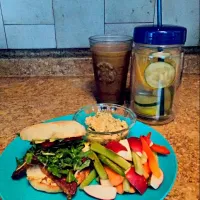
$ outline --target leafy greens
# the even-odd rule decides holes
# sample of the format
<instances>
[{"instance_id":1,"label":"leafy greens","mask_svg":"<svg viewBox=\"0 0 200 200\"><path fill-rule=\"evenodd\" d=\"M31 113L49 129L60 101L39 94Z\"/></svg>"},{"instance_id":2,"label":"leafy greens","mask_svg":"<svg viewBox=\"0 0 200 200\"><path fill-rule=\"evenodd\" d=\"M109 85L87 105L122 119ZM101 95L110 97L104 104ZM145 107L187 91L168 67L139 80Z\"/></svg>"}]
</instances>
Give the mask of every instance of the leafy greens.
<instances>
[{"instance_id":1,"label":"leafy greens","mask_svg":"<svg viewBox=\"0 0 200 200\"><path fill-rule=\"evenodd\" d=\"M87 158L89 152L81 152L84 147L84 140L74 140L72 141L68 141L66 142L62 141L58 141L51 147L47 148L43 148L41 145L37 144L33 144L33 145L27 152L25 156L25 161L29 164L33 158L34 157L38 159L43 165L47 167L47 170L55 176L59 178L64 177L62 176L68 177L69 171L70 173L73 171L82 170L87 167L89 167L91 161L88 159L84 160L84 158Z\"/></svg>"}]
</instances>

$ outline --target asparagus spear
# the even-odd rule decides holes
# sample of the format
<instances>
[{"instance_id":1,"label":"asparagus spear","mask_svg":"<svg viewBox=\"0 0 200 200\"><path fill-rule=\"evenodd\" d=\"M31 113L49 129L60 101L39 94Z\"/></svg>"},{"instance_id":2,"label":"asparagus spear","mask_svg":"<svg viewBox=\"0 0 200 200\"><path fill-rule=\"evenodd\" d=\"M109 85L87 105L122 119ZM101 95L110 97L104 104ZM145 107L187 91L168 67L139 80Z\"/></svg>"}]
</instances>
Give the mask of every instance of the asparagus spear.
<instances>
[{"instance_id":1,"label":"asparagus spear","mask_svg":"<svg viewBox=\"0 0 200 200\"><path fill-rule=\"evenodd\" d=\"M96 170L100 178L100 179L107 180L108 178L107 174L104 168L99 159L95 153L91 151L91 153L87 156L94 161L94 167Z\"/></svg>"},{"instance_id":2,"label":"asparagus spear","mask_svg":"<svg viewBox=\"0 0 200 200\"><path fill-rule=\"evenodd\" d=\"M99 158L101 162L108 166L109 167L114 171L122 176L125 176L124 171L117 165L106 157L105 156L100 154L101 155L98 155Z\"/></svg>"},{"instance_id":3,"label":"asparagus spear","mask_svg":"<svg viewBox=\"0 0 200 200\"><path fill-rule=\"evenodd\" d=\"M88 185L96 178L97 174L95 169L93 169L86 178L80 185L80 189L82 189L86 186Z\"/></svg>"}]
</instances>

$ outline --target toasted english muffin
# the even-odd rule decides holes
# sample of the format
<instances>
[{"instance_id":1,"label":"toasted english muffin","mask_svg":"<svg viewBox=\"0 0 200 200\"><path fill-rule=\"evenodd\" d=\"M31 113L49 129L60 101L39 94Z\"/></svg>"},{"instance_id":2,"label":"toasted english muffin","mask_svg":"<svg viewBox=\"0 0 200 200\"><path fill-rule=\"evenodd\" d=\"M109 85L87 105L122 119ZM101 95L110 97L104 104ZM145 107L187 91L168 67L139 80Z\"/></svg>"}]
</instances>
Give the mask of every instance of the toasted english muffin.
<instances>
[{"instance_id":1,"label":"toasted english muffin","mask_svg":"<svg viewBox=\"0 0 200 200\"><path fill-rule=\"evenodd\" d=\"M38 165L34 165L34 166L28 168L26 172L27 176L27 178L30 184L33 188L37 190L42 191L49 193L58 193L63 191L59 188L55 182L54 182L43 173Z\"/></svg>"},{"instance_id":2,"label":"toasted english muffin","mask_svg":"<svg viewBox=\"0 0 200 200\"><path fill-rule=\"evenodd\" d=\"M20 132L20 136L22 140L35 141L55 140L60 139L64 139L74 137L80 137L85 135L86 133L85 127L83 126L79 123L75 121L71 120L72 121L62 121L46 123L42 123L33 125L25 128Z\"/></svg>"}]
</instances>

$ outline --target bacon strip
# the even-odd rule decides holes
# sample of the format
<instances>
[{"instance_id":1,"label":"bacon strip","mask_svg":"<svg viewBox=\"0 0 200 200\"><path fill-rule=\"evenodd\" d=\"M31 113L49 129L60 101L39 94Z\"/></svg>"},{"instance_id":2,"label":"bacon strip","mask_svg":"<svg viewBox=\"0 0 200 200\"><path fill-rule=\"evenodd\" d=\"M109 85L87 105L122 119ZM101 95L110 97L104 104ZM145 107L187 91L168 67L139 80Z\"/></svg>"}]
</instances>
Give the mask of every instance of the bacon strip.
<instances>
[{"instance_id":1,"label":"bacon strip","mask_svg":"<svg viewBox=\"0 0 200 200\"><path fill-rule=\"evenodd\" d=\"M66 194L68 199L70 200L75 193L76 193L77 189L77 184L74 180L73 182L69 183L66 182L66 178L58 178L49 173L45 167L41 167L42 172L48 177L52 179L63 191Z\"/></svg>"}]
</instances>

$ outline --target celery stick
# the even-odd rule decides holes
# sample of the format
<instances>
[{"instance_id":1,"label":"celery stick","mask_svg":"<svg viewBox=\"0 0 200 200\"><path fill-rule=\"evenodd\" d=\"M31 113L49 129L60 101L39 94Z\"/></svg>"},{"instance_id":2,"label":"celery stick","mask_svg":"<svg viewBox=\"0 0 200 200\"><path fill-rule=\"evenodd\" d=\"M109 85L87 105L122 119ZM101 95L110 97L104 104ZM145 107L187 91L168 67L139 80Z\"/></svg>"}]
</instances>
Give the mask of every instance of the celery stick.
<instances>
[{"instance_id":1,"label":"celery stick","mask_svg":"<svg viewBox=\"0 0 200 200\"><path fill-rule=\"evenodd\" d=\"M122 176L125 176L124 171L117 165L113 162L103 155L98 155L99 158L101 162L108 166L109 167L114 171Z\"/></svg>"},{"instance_id":2,"label":"celery stick","mask_svg":"<svg viewBox=\"0 0 200 200\"><path fill-rule=\"evenodd\" d=\"M105 156L111 160L115 163L119 165L121 167L126 170L130 168L131 166L131 164L127 161L112 151L106 148L100 144L98 143L92 143L91 146L91 150L92 150L100 154Z\"/></svg>"},{"instance_id":3,"label":"celery stick","mask_svg":"<svg viewBox=\"0 0 200 200\"><path fill-rule=\"evenodd\" d=\"M134 152L132 150L132 156L135 169L135 172L140 175L143 175L144 173L143 169L143 165L142 165L140 157Z\"/></svg>"},{"instance_id":4,"label":"celery stick","mask_svg":"<svg viewBox=\"0 0 200 200\"><path fill-rule=\"evenodd\" d=\"M96 177L97 175L95 169L93 169L86 178L87 179L84 179L82 183L80 185L80 189L82 189L86 186L90 184Z\"/></svg>"},{"instance_id":5,"label":"celery stick","mask_svg":"<svg viewBox=\"0 0 200 200\"><path fill-rule=\"evenodd\" d=\"M125 178L123 182L123 188L125 192L129 193L130 191L130 185L129 181Z\"/></svg>"},{"instance_id":6,"label":"celery stick","mask_svg":"<svg viewBox=\"0 0 200 200\"><path fill-rule=\"evenodd\" d=\"M91 153L87 156L94 161L93 162L93 163L96 170L100 178L101 179L105 180L108 179L107 173L106 172L104 168L99 159L95 153L91 151Z\"/></svg>"}]
</instances>

